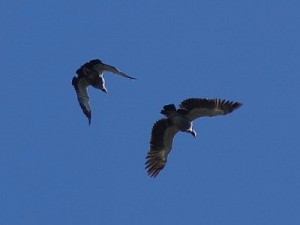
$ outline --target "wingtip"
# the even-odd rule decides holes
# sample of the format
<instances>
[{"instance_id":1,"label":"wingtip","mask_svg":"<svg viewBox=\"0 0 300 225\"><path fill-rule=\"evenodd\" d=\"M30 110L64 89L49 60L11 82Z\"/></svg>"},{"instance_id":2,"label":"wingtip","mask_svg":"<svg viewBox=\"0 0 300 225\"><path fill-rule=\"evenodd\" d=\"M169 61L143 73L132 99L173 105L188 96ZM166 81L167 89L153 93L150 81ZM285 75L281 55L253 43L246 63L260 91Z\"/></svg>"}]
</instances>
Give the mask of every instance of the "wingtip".
<instances>
[{"instance_id":1,"label":"wingtip","mask_svg":"<svg viewBox=\"0 0 300 225\"><path fill-rule=\"evenodd\" d=\"M89 127L91 124L91 111L89 111L85 113L88 119Z\"/></svg>"},{"instance_id":2,"label":"wingtip","mask_svg":"<svg viewBox=\"0 0 300 225\"><path fill-rule=\"evenodd\" d=\"M125 74L125 77L131 80L137 80L137 78L129 76Z\"/></svg>"},{"instance_id":3,"label":"wingtip","mask_svg":"<svg viewBox=\"0 0 300 225\"><path fill-rule=\"evenodd\" d=\"M150 168L147 172L151 179L152 177L153 179L157 177L157 176L160 172L162 170L150 170Z\"/></svg>"},{"instance_id":4,"label":"wingtip","mask_svg":"<svg viewBox=\"0 0 300 225\"><path fill-rule=\"evenodd\" d=\"M147 165L146 168L147 171L146 171L148 175L150 178L154 178L159 174L160 170L155 170L151 167L149 166L151 165Z\"/></svg>"},{"instance_id":5,"label":"wingtip","mask_svg":"<svg viewBox=\"0 0 300 225\"><path fill-rule=\"evenodd\" d=\"M151 173L148 172L149 177L153 179L156 178L156 177L158 174L159 173L155 174Z\"/></svg>"},{"instance_id":6,"label":"wingtip","mask_svg":"<svg viewBox=\"0 0 300 225\"><path fill-rule=\"evenodd\" d=\"M91 125L91 114L88 118L89 126Z\"/></svg>"},{"instance_id":7,"label":"wingtip","mask_svg":"<svg viewBox=\"0 0 300 225\"><path fill-rule=\"evenodd\" d=\"M232 105L232 111L233 111L241 107L242 105L243 107L243 103L237 102L233 102Z\"/></svg>"},{"instance_id":8,"label":"wingtip","mask_svg":"<svg viewBox=\"0 0 300 225\"><path fill-rule=\"evenodd\" d=\"M136 80L136 78L134 77L132 77L123 72L121 72L121 75L127 78L132 80Z\"/></svg>"}]
</instances>

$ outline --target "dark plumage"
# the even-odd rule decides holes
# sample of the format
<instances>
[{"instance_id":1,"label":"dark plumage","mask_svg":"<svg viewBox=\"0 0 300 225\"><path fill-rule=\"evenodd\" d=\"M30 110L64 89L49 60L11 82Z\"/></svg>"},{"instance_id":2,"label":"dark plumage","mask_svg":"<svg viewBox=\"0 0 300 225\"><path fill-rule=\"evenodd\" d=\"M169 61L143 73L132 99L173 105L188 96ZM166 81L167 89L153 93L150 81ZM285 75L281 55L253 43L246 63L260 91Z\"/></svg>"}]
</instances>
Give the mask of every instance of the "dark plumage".
<instances>
[{"instance_id":1,"label":"dark plumage","mask_svg":"<svg viewBox=\"0 0 300 225\"><path fill-rule=\"evenodd\" d=\"M83 112L87 117L89 121L89 126L91 123L91 109L89 103L89 98L88 94L87 89L89 85L93 86L93 87L101 90L105 93L107 93L107 89L105 85L104 74L102 74L106 71L131 79L136 79L129 76L125 74L125 73L110 65L102 63L102 61L98 59L94 59L86 63L79 68L76 72L78 76L77 77L73 77L72 81L72 85L73 85L76 92L78 101L81 108Z\"/></svg>"},{"instance_id":2,"label":"dark plumage","mask_svg":"<svg viewBox=\"0 0 300 225\"><path fill-rule=\"evenodd\" d=\"M185 132L189 133L196 137L196 133L193 127L193 120L198 118L207 116L211 117L219 115L224 115L228 114L237 109L242 105L241 103L219 99L195 98L190 98L181 102L178 110L174 104L165 105L161 111L161 114L165 115L166 117L155 122L152 129L150 144L150 149L146 157L146 169L148 173L151 177L156 177L166 164L168 155L172 148L173 139L175 135L178 131Z\"/></svg>"}]
</instances>

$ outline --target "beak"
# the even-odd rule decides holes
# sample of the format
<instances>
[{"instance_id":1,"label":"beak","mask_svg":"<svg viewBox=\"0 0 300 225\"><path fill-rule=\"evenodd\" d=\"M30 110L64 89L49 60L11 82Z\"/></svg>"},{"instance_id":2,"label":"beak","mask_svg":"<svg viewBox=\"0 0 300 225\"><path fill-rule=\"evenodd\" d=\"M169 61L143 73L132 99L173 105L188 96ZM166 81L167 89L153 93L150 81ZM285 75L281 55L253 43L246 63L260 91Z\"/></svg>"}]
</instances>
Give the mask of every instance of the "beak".
<instances>
[{"instance_id":1,"label":"beak","mask_svg":"<svg viewBox=\"0 0 300 225\"><path fill-rule=\"evenodd\" d=\"M195 139L197 134L195 130L192 130L191 134L192 134Z\"/></svg>"},{"instance_id":2,"label":"beak","mask_svg":"<svg viewBox=\"0 0 300 225\"><path fill-rule=\"evenodd\" d=\"M107 94L107 92L108 94L107 89L101 89L103 92Z\"/></svg>"},{"instance_id":3,"label":"beak","mask_svg":"<svg viewBox=\"0 0 300 225\"><path fill-rule=\"evenodd\" d=\"M187 132L191 134L195 139L197 134L195 130L188 130Z\"/></svg>"}]
</instances>

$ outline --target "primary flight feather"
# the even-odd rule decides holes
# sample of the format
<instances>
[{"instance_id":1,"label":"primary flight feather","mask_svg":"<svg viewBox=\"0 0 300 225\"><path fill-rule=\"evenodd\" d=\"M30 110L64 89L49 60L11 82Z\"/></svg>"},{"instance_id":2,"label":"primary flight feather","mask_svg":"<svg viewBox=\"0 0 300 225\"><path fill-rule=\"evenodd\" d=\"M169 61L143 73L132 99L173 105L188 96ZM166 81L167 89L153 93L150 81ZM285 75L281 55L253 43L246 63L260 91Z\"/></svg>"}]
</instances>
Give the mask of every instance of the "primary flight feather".
<instances>
[{"instance_id":1,"label":"primary flight feather","mask_svg":"<svg viewBox=\"0 0 300 225\"><path fill-rule=\"evenodd\" d=\"M81 108L84 113L88 119L90 126L91 122L91 108L89 102L89 96L87 91L88 85L93 87L101 90L105 93L107 93L107 89L105 85L104 74L105 71L110 72L131 79L137 79L127 75L123 72L119 70L115 67L107 64L104 64L101 60L97 59L93 59L80 67L76 72L78 77L74 76L72 80L72 84L76 92L78 101Z\"/></svg>"},{"instance_id":2,"label":"primary flight feather","mask_svg":"<svg viewBox=\"0 0 300 225\"><path fill-rule=\"evenodd\" d=\"M219 115L225 115L230 113L239 108L242 104L238 102L228 101L216 98L212 99L204 98L190 98L181 102L178 110L174 104L165 105L161 111L161 113L167 117L159 120L154 123L151 134L150 149L147 154L145 163L147 172L151 177L156 177L166 164L168 156L172 148L173 139L178 131L189 133L196 137L196 132L193 128L193 120L198 118L207 116L211 117Z\"/></svg>"}]
</instances>

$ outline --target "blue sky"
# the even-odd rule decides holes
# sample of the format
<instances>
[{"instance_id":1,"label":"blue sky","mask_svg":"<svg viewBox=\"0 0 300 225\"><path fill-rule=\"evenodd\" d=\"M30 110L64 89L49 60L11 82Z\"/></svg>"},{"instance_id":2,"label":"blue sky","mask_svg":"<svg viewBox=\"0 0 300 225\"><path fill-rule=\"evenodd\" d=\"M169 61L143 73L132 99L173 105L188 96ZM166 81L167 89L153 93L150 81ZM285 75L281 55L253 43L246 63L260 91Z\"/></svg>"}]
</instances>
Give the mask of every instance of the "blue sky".
<instances>
[{"instance_id":1,"label":"blue sky","mask_svg":"<svg viewBox=\"0 0 300 225\"><path fill-rule=\"evenodd\" d=\"M300 26L299 1L219 1L115 1L11 1L5 0L0 3L1 88L2 94L0 141L0 224L5 225L45 225L144 224L267 225L300 224L300 181L299 116ZM149 148L150 133L153 123L162 117L159 112L164 104L173 103L178 104L187 97L215 97L242 102L243 106L232 114L221 117L199 119L193 124L198 134L196 139L182 132L175 137L173 149L165 168L156 179L149 178L144 169L144 159ZM108 91L107 95L98 90L89 88L93 118L90 128L79 106L71 82L77 68L87 61L98 57L104 62L115 66L138 80L132 81L110 74L105 74Z\"/></svg>"}]
</instances>

